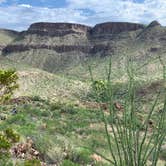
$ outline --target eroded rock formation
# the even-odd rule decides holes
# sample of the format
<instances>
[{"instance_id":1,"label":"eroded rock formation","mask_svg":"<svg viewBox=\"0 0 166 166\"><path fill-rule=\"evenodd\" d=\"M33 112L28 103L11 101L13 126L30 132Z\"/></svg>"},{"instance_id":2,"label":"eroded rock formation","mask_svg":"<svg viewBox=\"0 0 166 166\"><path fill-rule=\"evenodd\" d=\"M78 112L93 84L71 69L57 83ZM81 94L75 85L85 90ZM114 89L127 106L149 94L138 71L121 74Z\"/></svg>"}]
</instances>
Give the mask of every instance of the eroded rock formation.
<instances>
[{"instance_id":1,"label":"eroded rock formation","mask_svg":"<svg viewBox=\"0 0 166 166\"><path fill-rule=\"evenodd\" d=\"M114 35L127 31L127 32L139 30L144 28L144 25L131 23L114 22L110 22L96 25L97 26L91 27L79 24L65 23L46 23L40 22L42 23L35 23L31 25L27 31L24 31L20 33L20 38L16 39L16 41L4 48L3 51L4 54L8 54L16 52L20 52L27 51L31 49L47 49L56 51L58 53L69 52L76 51L88 54L95 54L99 53L104 52L104 53L109 52L109 53L114 51L112 46L110 39L105 43L102 42L103 36L104 35L105 37L109 35L116 34ZM96 37L97 35L97 40L95 41L93 40L95 35ZM39 38L42 36L47 36L47 38ZM51 43L48 43L48 40L52 40ZM35 35L37 36L32 36Z\"/></svg>"},{"instance_id":2,"label":"eroded rock formation","mask_svg":"<svg viewBox=\"0 0 166 166\"><path fill-rule=\"evenodd\" d=\"M131 31L135 31L140 29L144 29L144 25L140 24L133 23L119 22L108 22L106 23L98 24L92 29L91 34L94 35L100 35L107 34L105 35L112 34L118 34L124 32Z\"/></svg>"},{"instance_id":3,"label":"eroded rock formation","mask_svg":"<svg viewBox=\"0 0 166 166\"><path fill-rule=\"evenodd\" d=\"M122 22L110 22L99 24L93 27L85 26L86 25L67 23L44 23L44 22L32 24L27 31L20 32L13 42L12 42L5 47L1 46L0 48L4 56L7 56L12 59L17 60L20 62L27 63L34 66L34 67L47 66L46 68L57 68L68 64L73 62L77 63L83 59L88 57L97 56L104 56L124 54L126 52L131 49L135 50L135 46L143 42L146 48L144 49L145 54L141 55L142 56L146 55L146 51L147 52L155 53L159 51L159 49L150 49L152 48L156 48L156 43L161 44L161 48L165 47L166 28L160 25L157 21L154 21L147 26L141 24ZM35 61L33 60L34 56L37 60Z\"/></svg>"},{"instance_id":4,"label":"eroded rock formation","mask_svg":"<svg viewBox=\"0 0 166 166\"><path fill-rule=\"evenodd\" d=\"M41 35L58 36L63 36L69 34L85 34L86 36L87 32L91 29L91 27L79 24L65 23L46 23L40 22L42 23L35 23L30 26L27 32L28 33L33 33Z\"/></svg>"}]
</instances>

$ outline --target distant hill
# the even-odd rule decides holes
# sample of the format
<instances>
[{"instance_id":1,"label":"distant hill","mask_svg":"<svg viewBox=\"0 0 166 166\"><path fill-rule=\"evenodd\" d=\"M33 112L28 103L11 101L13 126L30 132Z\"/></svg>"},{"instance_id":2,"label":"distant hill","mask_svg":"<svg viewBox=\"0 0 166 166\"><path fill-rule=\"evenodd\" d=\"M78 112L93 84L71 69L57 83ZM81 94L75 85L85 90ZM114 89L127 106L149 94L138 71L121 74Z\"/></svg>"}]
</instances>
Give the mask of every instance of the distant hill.
<instances>
[{"instance_id":1,"label":"distant hill","mask_svg":"<svg viewBox=\"0 0 166 166\"><path fill-rule=\"evenodd\" d=\"M16 38L18 37L19 32L11 30L1 29L0 30L0 53L1 55L1 51L10 43Z\"/></svg>"},{"instance_id":2,"label":"distant hill","mask_svg":"<svg viewBox=\"0 0 166 166\"><path fill-rule=\"evenodd\" d=\"M101 79L106 78L106 72L108 67L110 56L112 57L112 78L115 84L124 84L127 78L126 71L126 58L132 58L134 62L134 66L139 78L136 80L142 84L150 84L161 79L162 77L162 69L159 60L159 55L166 64L166 27L161 26L157 21L154 21L147 26L140 24L116 22L110 22L99 24L93 27L78 24L64 23L35 23L31 25L27 31L19 32L8 30L0 30L0 42L2 53L0 56L0 68L16 68L20 76L20 89L17 93L17 95L38 95L44 97L66 99L66 98L70 99L77 100L78 95L87 95L89 87L90 76L89 71L89 66L91 66L93 73L95 79Z\"/></svg>"},{"instance_id":3,"label":"distant hill","mask_svg":"<svg viewBox=\"0 0 166 166\"><path fill-rule=\"evenodd\" d=\"M89 61L89 58L97 57L102 58L100 57L115 56L118 60L118 56L122 56L127 53L137 57L135 58L143 61L147 59L149 55L155 56L159 54L164 54L166 51L166 27L161 26L157 21L154 21L147 26L140 24L120 22L110 22L99 24L93 27L90 27L85 25L66 23L35 23L30 26L28 30L19 33L15 32L2 31L2 33L7 39L0 43L4 44L2 51L2 55L7 57L15 61L28 64L42 69L51 72L58 72L70 68L83 62Z\"/></svg>"}]
</instances>

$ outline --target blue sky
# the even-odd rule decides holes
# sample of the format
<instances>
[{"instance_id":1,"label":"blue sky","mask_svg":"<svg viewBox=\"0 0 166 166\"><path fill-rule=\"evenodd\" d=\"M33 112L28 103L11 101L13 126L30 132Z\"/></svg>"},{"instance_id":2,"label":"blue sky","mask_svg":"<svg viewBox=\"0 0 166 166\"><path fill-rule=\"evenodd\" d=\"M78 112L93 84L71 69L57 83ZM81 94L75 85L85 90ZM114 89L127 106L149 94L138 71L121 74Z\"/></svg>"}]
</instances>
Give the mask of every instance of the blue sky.
<instances>
[{"instance_id":1,"label":"blue sky","mask_svg":"<svg viewBox=\"0 0 166 166\"><path fill-rule=\"evenodd\" d=\"M19 31L27 29L29 25L35 22L70 22L86 24L92 26L98 23L110 21L134 22L147 24L154 20L158 20L162 25L166 26L166 0L100 0L41 0L0 0L0 28L14 29Z\"/></svg>"}]
</instances>

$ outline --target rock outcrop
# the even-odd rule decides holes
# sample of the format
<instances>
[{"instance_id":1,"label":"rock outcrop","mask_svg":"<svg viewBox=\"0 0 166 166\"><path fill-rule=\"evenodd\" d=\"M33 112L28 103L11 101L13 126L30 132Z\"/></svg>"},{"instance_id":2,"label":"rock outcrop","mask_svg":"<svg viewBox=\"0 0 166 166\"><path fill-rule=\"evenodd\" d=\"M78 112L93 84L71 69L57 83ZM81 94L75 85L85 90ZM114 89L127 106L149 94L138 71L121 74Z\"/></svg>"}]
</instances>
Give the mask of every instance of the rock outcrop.
<instances>
[{"instance_id":1,"label":"rock outcrop","mask_svg":"<svg viewBox=\"0 0 166 166\"><path fill-rule=\"evenodd\" d=\"M42 44L44 45L9 45L3 49L3 53L6 54L12 53L15 52L20 52L27 51L33 49L44 49L53 50L57 52L58 53L70 52L75 51L86 53L90 53L93 48L93 47L80 45L81 46L69 45L63 45L57 46L55 45L51 46L44 44L46 45Z\"/></svg>"},{"instance_id":2,"label":"rock outcrop","mask_svg":"<svg viewBox=\"0 0 166 166\"><path fill-rule=\"evenodd\" d=\"M27 32L28 33L38 34L41 35L58 36L64 36L68 34L84 34L86 35L89 30L90 32L91 27L79 24L65 23L46 23L40 22L42 23L35 23L30 26Z\"/></svg>"},{"instance_id":3,"label":"rock outcrop","mask_svg":"<svg viewBox=\"0 0 166 166\"><path fill-rule=\"evenodd\" d=\"M151 28L157 26L161 26L161 24L157 21L152 21L148 26L147 28Z\"/></svg>"},{"instance_id":4,"label":"rock outcrop","mask_svg":"<svg viewBox=\"0 0 166 166\"><path fill-rule=\"evenodd\" d=\"M120 34L123 32L130 31L135 31L144 28L144 25L131 23L110 22L96 25L94 28L87 26L79 24L65 23L46 23L40 22L42 23L35 23L30 26L28 30L20 33L20 38L17 38L16 41L4 48L3 51L4 55L9 54L16 52L22 52L27 51L31 49L44 49L53 50L58 53L62 53L75 51L84 53L89 54L89 56L99 53L107 54L107 52L111 53L115 52L114 51L110 38L106 43L102 43L103 35L106 36ZM93 42L93 40L97 35L97 40ZM48 44L49 39L52 41Z\"/></svg>"},{"instance_id":5,"label":"rock outcrop","mask_svg":"<svg viewBox=\"0 0 166 166\"><path fill-rule=\"evenodd\" d=\"M98 24L91 30L91 34L94 35L102 35L106 34L104 35L113 34L118 34L124 32L131 31L135 31L140 29L144 29L144 25L140 24L133 23L119 22L108 22L106 23Z\"/></svg>"},{"instance_id":6,"label":"rock outcrop","mask_svg":"<svg viewBox=\"0 0 166 166\"><path fill-rule=\"evenodd\" d=\"M152 42L156 41L156 42L158 41L162 43L165 43L166 39L166 28L162 26L161 25L160 23L156 21L152 21L138 36L138 38L145 42L145 41L148 42Z\"/></svg>"}]
</instances>

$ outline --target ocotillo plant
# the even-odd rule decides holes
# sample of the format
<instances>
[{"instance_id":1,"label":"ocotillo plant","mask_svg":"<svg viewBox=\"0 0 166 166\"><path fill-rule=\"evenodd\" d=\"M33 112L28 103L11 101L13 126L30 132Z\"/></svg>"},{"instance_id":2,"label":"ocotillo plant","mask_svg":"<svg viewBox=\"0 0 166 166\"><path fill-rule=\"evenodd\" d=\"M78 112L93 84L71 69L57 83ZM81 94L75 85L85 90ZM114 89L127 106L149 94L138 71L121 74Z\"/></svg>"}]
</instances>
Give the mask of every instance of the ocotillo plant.
<instances>
[{"instance_id":1,"label":"ocotillo plant","mask_svg":"<svg viewBox=\"0 0 166 166\"><path fill-rule=\"evenodd\" d=\"M145 166L149 163L152 166L156 166L159 159L159 153L163 142L166 136L166 86L164 91L165 97L163 105L164 105L161 114L158 115L156 123L151 132L149 130L149 122L153 115L159 99L160 91L156 96L156 98L151 106L147 116L138 128L137 123L138 118L136 108L136 93L135 72L132 59L128 57L127 60L126 71L128 78L127 94L125 98L124 110L121 117L118 116L116 108L114 106L113 83L111 78L112 76L112 62L110 58L109 69L107 75L107 79L103 82L105 83L104 88L106 91L107 92L103 93L99 92L99 89L104 89L102 88L94 88L93 86L93 90L95 90L96 101L102 104L101 94L103 94L105 94L104 98L106 98L107 104L109 105L110 117L114 123L109 123L101 105L101 112L103 119L107 141L109 148L111 158L104 156L99 152L95 152L109 162L114 166ZM161 58L159 59L163 68L163 79L165 86L166 84L166 67ZM89 67L90 74L91 76L92 86L96 85L96 80L94 80L91 68ZM108 128L112 128L110 133ZM102 96L103 100L103 95Z\"/></svg>"}]
</instances>

